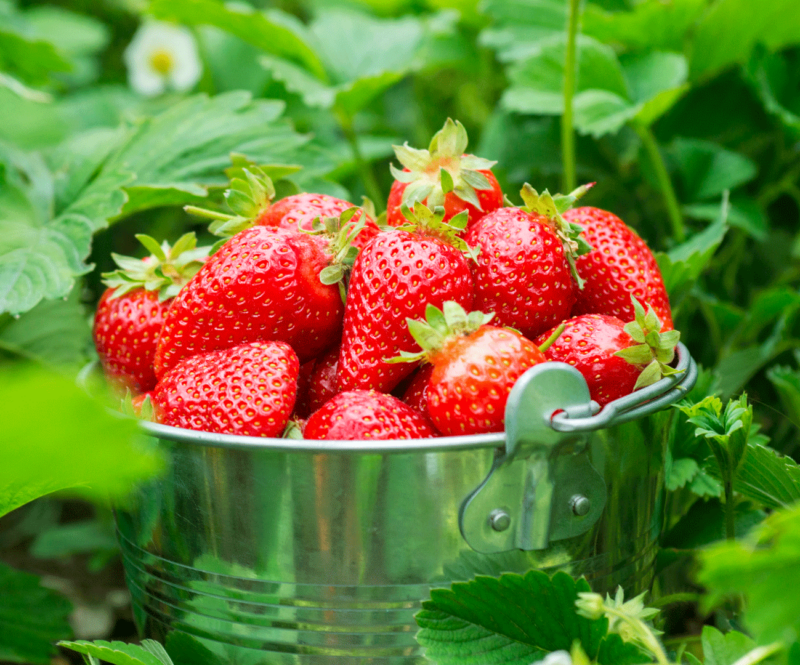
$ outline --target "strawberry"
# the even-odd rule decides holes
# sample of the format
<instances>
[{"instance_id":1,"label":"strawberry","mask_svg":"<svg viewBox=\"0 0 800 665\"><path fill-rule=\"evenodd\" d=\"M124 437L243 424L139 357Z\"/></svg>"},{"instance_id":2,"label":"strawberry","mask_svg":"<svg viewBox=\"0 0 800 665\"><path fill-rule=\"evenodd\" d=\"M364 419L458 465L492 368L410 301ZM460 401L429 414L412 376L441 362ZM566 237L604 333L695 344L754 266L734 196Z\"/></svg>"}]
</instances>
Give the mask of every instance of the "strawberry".
<instances>
[{"instance_id":1,"label":"strawberry","mask_svg":"<svg viewBox=\"0 0 800 665\"><path fill-rule=\"evenodd\" d=\"M318 360L314 358L300 365L297 386L297 395L293 417L302 418L307 418L311 411L309 404L309 390L311 377L315 369Z\"/></svg>"},{"instance_id":2,"label":"strawberry","mask_svg":"<svg viewBox=\"0 0 800 665\"><path fill-rule=\"evenodd\" d=\"M352 216L354 224L364 215L364 220L359 233L352 244L359 248L378 233L379 229L374 220L374 206L366 197L363 211L346 201L322 194L304 193L289 196L272 203L275 193L274 185L265 168L237 159L237 166L227 171L231 176L229 187L224 194L228 206L234 214L230 214L189 206L185 208L187 212L213 220L209 228L216 235L227 238L254 226L265 226L293 232L315 230L314 221L318 219L338 218L347 210L355 208L357 212Z\"/></svg>"},{"instance_id":3,"label":"strawberry","mask_svg":"<svg viewBox=\"0 0 800 665\"><path fill-rule=\"evenodd\" d=\"M485 214L503 205L503 194L497 181L490 169L496 162L465 154L468 141L466 130L460 122L448 119L442 129L434 135L428 150L413 149L406 143L402 146L394 146L396 155L404 170L399 170L392 165L391 170L395 180L391 188L387 208L387 224L400 227L405 221L401 208L404 205L412 209L419 201L431 208L444 206L444 221L448 221L463 211L467 211L470 224Z\"/></svg>"},{"instance_id":4,"label":"strawberry","mask_svg":"<svg viewBox=\"0 0 800 665\"><path fill-rule=\"evenodd\" d=\"M262 342L258 341L193 356L182 360L163 376L153 392L153 399L158 421L167 425L208 432L277 438L284 431L295 403L299 365L298 358L290 346L282 342Z\"/></svg>"},{"instance_id":5,"label":"strawberry","mask_svg":"<svg viewBox=\"0 0 800 665\"><path fill-rule=\"evenodd\" d=\"M593 313L614 316L624 321L633 320L635 313L629 297L631 293L645 305L652 307L662 322L665 330L671 330L673 325L669 301L659 268L652 253L643 240L618 217L609 212L590 207L583 207L564 212L564 218L583 227L585 239L594 249L589 253L580 257L576 263L579 274L585 281L584 287L579 294L572 314L584 314Z\"/></svg>"},{"instance_id":6,"label":"strawberry","mask_svg":"<svg viewBox=\"0 0 800 665\"><path fill-rule=\"evenodd\" d=\"M442 221L444 213L442 209L432 212L425 205L417 204L413 213L404 208L413 223L403 227L382 232L366 245L356 258L349 284L338 371L337 392L366 388L388 393L406 376L413 371L413 366L388 364L387 360L402 351L412 351L417 348L405 322L406 318L421 316L427 303L439 305L450 299L470 308L473 300L473 281L468 260L462 251L469 248L457 237L466 222L466 213L462 213L447 224Z\"/></svg>"},{"instance_id":7,"label":"strawberry","mask_svg":"<svg viewBox=\"0 0 800 665\"><path fill-rule=\"evenodd\" d=\"M135 393L147 392L157 384L153 364L158 339L165 315L179 289L199 270L209 251L209 247L197 248L195 235L191 232L179 239L172 248L166 243L160 245L149 236L137 235L138 240L153 254L143 260L116 255L112 255L120 270L102 275L108 288L101 297L95 315L93 331L94 342L104 371L111 383L121 390L129 389Z\"/></svg>"},{"instance_id":8,"label":"strawberry","mask_svg":"<svg viewBox=\"0 0 800 665\"><path fill-rule=\"evenodd\" d=\"M674 348L680 337L680 332L673 330L662 332L662 324L651 306L646 313L635 297L631 297L635 320L626 324L614 316L594 314L580 315L565 322L565 329L555 342L544 353L549 360L564 362L574 366L584 376L590 391L591 398L602 406L676 372L669 365L674 357ZM546 333L537 341L541 341L550 333Z\"/></svg>"},{"instance_id":9,"label":"strawberry","mask_svg":"<svg viewBox=\"0 0 800 665\"><path fill-rule=\"evenodd\" d=\"M436 429L444 435L476 434L502 431L504 427L505 409L508 396L515 382L527 369L547 360L541 350L532 342L514 330L487 325L494 315L476 311L467 314L461 306L449 300L444 305L443 311L431 305L426 307L426 320L408 320L408 327L422 351L416 354L404 353L393 361L400 363L423 359L434 366L427 386L428 413Z\"/></svg>"},{"instance_id":10,"label":"strawberry","mask_svg":"<svg viewBox=\"0 0 800 665\"><path fill-rule=\"evenodd\" d=\"M392 396L374 391L356 390L341 393L335 396L309 418L304 431L305 439L353 440L384 440L434 437L435 433L425 416Z\"/></svg>"},{"instance_id":11,"label":"strawberry","mask_svg":"<svg viewBox=\"0 0 800 665\"><path fill-rule=\"evenodd\" d=\"M416 371L402 395L402 401L423 413L428 413L428 400L427 391L431 375L434 369L433 365L425 364Z\"/></svg>"},{"instance_id":12,"label":"strawberry","mask_svg":"<svg viewBox=\"0 0 800 665\"><path fill-rule=\"evenodd\" d=\"M337 340L343 314L343 304L337 287L320 282L320 273L332 260L316 239L304 233L291 233L257 225L245 230L228 240L208 261L178 295L166 316L155 357L156 375L160 378L183 358L258 340L284 341L291 344L303 362L316 356Z\"/></svg>"},{"instance_id":13,"label":"strawberry","mask_svg":"<svg viewBox=\"0 0 800 665\"><path fill-rule=\"evenodd\" d=\"M338 360L339 362L339 347L334 347L319 358L309 380L309 411L313 413L336 395Z\"/></svg>"},{"instance_id":14,"label":"strawberry","mask_svg":"<svg viewBox=\"0 0 800 665\"><path fill-rule=\"evenodd\" d=\"M573 275L575 256L590 249L580 239L580 229L568 227L559 213L587 191L588 186L580 188L568 196L551 196L546 190L541 196L526 183L521 194L527 206L501 208L486 215L470 226L464 238L466 243L478 250L477 266L474 270L476 295L475 307L481 311L494 313L496 324L514 327L531 339L568 317L575 301L577 288Z\"/></svg>"}]
</instances>

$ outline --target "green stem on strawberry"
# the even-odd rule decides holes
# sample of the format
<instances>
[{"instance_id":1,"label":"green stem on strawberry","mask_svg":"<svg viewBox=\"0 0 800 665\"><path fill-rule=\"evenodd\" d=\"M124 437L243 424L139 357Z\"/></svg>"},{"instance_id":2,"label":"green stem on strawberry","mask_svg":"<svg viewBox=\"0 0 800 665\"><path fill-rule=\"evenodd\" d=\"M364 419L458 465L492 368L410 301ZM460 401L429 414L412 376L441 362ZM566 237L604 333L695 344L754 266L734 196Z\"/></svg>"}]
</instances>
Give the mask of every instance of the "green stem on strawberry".
<instances>
[{"instance_id":1,"label":"green stem on strawberry","mask_svg":"<svg viewBox=\"0 0 800 665\"><path fill-rule=\"evenodd\" d=\"M573 124L573 99L577 75L577 37L579 26L581 0L570 0L565 61L564 87L563 91L564 107L561 122L561 137L563 172L563 186L565 191L572 191L576 185L576 162L575 139Z\"/></svg>"},{"instance_id":2,"label":"green stem on strawberry","mask_svg":"<svg viewBox=\"0 0 800 665\"><path fill-rule=\"evenodd\" d=\"M651 162L666 206L674 239L678 242L684 241L686 236L683 218L677 197L658 143L650 128L641 123L633 123L633 127L639 136Z\"/></svg>"},{"instance_id":3,"label":"green stem on strawberry","mask_svg":"<svg viewBox=\"0 0 800 665\"><path fill-rule=\"evenodd\" d=\"M381 201L385 198L382 194L375 175L370 163L365 159L361 150L357 134L353 126L352 119L349 115L340 108L335 108L335 115L346 139L351 147L362 182L369 198L374 201Z\"/></svg>"},{"instance_id":4,"label":"green stem on strawberry","mask_svg":"<svg viewBox=\"0 0 800 665\"><path fill-rule=\"evenodd\" d=\"M581 235L583 228L579 225L567 222L561 215L568 210L593 187L595 183L588 183L575 189L567 195L557 194L552 196L548 190L544 190L541 195L529 184L525 183L520 193L524 203L521 209L529 213L541 215L547 219L550 226L563 244L565 256L570 267L571 273L578 287L582 289L585 282L580 276L577 270L576 263L577 258L592 251L592 248Z\"/></svg>"},{"instance_id":5,"label":"green stem on strawberry","mask_svg":"<svg viewBox=\"0 0 800 665\"><path fill-rule=\"evenodd\" d=\"M561 323L545 341L538 347L541 352L545 353L560 336L566 328L566 323Z\"/></svg>"}]
</instances>

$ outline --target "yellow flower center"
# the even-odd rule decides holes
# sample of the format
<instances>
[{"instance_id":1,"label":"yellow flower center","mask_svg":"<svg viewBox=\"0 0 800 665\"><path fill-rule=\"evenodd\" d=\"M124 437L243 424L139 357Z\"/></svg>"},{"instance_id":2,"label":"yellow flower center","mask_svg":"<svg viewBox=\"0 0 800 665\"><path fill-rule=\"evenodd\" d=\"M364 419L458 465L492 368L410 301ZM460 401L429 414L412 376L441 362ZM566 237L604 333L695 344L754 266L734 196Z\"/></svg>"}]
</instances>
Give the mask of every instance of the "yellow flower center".
<instances>
[{"instance_id":1,"label":"yellow flower center","mask_svg":"<svg viewBox=\"0 0 800 665\"><path fill-rule=\"evenodd\" d=\"M158 49L151 54L150 59L150 65L155 71L162 75L168 74L173 68L174 63L171 53L163 49Z\"/></svg>"}]
</instances>

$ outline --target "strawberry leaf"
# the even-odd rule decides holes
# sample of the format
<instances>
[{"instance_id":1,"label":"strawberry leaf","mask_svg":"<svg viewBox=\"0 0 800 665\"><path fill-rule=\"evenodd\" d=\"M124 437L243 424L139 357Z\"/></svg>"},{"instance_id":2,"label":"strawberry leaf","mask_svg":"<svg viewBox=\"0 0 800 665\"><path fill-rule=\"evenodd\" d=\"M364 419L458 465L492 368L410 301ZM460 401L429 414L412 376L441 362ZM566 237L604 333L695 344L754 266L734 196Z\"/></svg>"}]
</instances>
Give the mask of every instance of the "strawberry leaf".
<instances>
[{"instance_id":1,"label":"strawberry leaf","mask_svg":"<svg viewBox=\"0 0 800 665\"><path fill-rule=\"evenodd\" d=\"M48 665L57 652L52 643L72 635L68 617L72 609L68 600L51 590L41 586L39 578L26 572L19 571L0 563L0 587L3 591L3 601L0 605L0 660L39 665Z\"/></svg>"},{"instance_id":2,"label":"strawberry leaf","mask_svg":"<svg viewBox=\"0 0 800 665\"><path fill-rule=\"evenodd\" d=\"M505 574L499 577L477 577L470 582L453 584L450 589L435 589L431 591L431 600L423 603L423 609L415 616L420 628L417 639L426 649L426 657L441 665L466 665L486 663L487 651L492 651L492 663L507 665L528 665L555 651L569 651L576 640L589 658L601 665L621 665L650 662L649 658L635 646L623 642L618 635L609 633L607 618L588 619L576 613L575 604L579 592L590 592L590 587L584 579L576 580L561 572L551 577L540 571L531 571L525 575Z\"/></svg>"},{"instance_id":3,"label":"strawberry leaf","mask_svg":"<svg viewBox=\"0 0 800 665\"><path fill-rule=\"evenodd\" d=\"M59 642L58 645L105 662L115 665L173 665L171 658L160 644L151 640L144 640L141 646L134 644L128 644L121 642L109 642L98 640L93 642L83 641L70 642L66 641Z\"/></svg>"}]
</instances>

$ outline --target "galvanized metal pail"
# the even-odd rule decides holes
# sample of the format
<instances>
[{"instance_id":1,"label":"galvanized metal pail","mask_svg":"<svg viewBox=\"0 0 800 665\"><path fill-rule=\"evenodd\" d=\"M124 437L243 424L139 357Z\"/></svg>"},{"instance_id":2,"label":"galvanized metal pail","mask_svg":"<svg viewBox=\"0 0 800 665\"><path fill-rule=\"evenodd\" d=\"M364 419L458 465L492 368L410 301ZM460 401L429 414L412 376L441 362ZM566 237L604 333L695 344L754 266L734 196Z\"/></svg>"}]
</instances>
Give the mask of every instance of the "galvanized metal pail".
<instances>
[{"instance_id":1,"label":"galvanized metal pail","mask_svg":"<svg viewBox=\"0 0 800 665\"><path fill-rule=\"evenodd\" d=\"M480 574L521 573L534 568L587 576L594 589L605 592L621 585L632 593L650 586L662 516L665 430L672 411L662 409L680 399L694 384L698 370L684 346L679 345L679 374L597 410L581 375L567 364L549 363L532 368L517 383L508 400L505 434L419 440L367 442L298 441L209 434L150 424L142 425L167 451L171 466L165 476L141 491L131 509L117 514L118 532L137 622L144 635L164 640L170 631L186 632L229 661L283 665L405 665L424 663L413 616L433 588Z\"/></svg>"}]
</instances>

